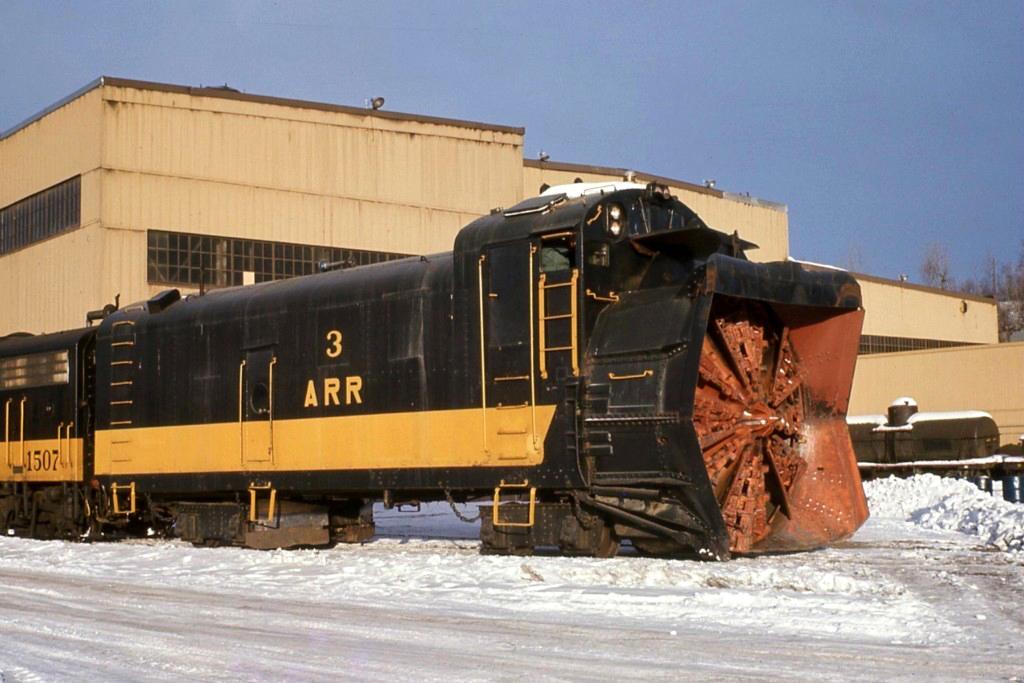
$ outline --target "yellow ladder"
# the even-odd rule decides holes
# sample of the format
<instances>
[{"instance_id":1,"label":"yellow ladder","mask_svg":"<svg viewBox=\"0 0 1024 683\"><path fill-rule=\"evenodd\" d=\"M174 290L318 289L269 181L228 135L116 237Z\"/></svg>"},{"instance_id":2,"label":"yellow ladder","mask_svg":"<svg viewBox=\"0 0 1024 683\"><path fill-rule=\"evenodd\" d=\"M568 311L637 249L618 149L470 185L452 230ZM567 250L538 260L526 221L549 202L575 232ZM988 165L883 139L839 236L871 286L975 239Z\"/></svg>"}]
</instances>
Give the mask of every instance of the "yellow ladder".
<instances>
[{"instance_id":1,"label":"yellow ladder","mask_svg":"<svg viewBox=\"0 0 1024 683\"><path fill-rule=\"evenodd\" d=\"M266 492L268 495L267 515L263 522L270 525L274 520L276 510L277 492L270 483L260 483L254 482L249 485L250 500L248 521L255 523L259 521L257 506L260 492Z\"/></svg>"},{"instance_id":2,"label":"yellow ladder","mask_svg":"<svg viewBox=\"0 0 1024 683\"><path fill-rule=\"evenodd\" d=\"M134 348L135 344L134 321L122 320L113 323L111 328L110 395L110 426L130 426L132 422L132 390L134 379Z\"/></svg>"},{"instance_id":3,"label":"yellow ladder","mask_svg":"<svg viewBox=\"0 0 1024 683\"><path fill-rule=\"evenodd\" d=\"M538 303L539 365L541 377L547 379L548 353L570 352L573 376L579 376L577 340L577 290L579 270L575 268L571 270L570 281L547 284L547 273L541 273L538 280ZM568 288L570 301L570 312L548 315L548 307L547 294L549 290ZM556 320L570 320L569 345L547 346L548 341L551 335L547 325Z\"/></svg>"},{"instance_id":4,"label":"yellow ladder","mask_svg":"<svg viewBox=\"0 0 1024 683\"><path fill-rule=\"evenodd\" d=\"M535 522L536 492L536 487L529 487L529 480L525 480L521 483L508 483L503 480L501 480L499 485L494 489L494 493L492 511L492 525L495 527L519 527L528 528L533 526ZM501 491L504 489L528 489L529 493L529 501L528 518L526 522L513 522L501 520L499 512L501 500Z\"/></svg>"},{"instance_id":5,"label":"yellow ladder","mask_svg":"<svg viewBox=\"0 0 1024 683\"><path fill-rule=\"evenodd\" d=\"M112 508L113 514L120 515L130 515L136 513L136 489L134 481L126 484L111 483L111 490ZM122 506L120 497L123 492L128 494L127 506Z\"/></svg>"}]
</instances>

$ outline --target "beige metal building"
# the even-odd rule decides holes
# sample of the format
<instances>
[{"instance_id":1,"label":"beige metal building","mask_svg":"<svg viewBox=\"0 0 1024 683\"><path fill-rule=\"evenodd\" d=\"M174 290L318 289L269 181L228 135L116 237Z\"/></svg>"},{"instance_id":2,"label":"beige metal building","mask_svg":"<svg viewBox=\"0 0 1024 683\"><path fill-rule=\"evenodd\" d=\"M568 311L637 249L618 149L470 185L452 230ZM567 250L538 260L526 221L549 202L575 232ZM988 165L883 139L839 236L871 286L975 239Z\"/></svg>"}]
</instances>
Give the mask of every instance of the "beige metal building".
<instances>
[{"instance_id":1,"label":"beige metal building","mask_svg":"<svg viewBox=\"0 0 1024 683\"><path fill-rule=\"evenodd\" d=\"M522 198L522 129L240 94L226 89L184 87L103 77L0 138L0 288L5 294L0 317L0 334L16 330L39 332L81 326L86 310L99 308L120 294L122 302L142 299L167 286L200 287L242 283L242 272L254 272L256 281L312 272L319 260L373 261L393 254L430 253L450 249L457 229L496 206L508 206Z\"/></svg>"},{"instance_id":2,"label":"beige metal building","mask_svg":"<svg viewBox=\"0 0 1024 683\"><path fill-rule=\"evenodd\" d=\"M523 159L523 128L519 128L245 94L226 88L195 88L104 77L0 135L0 335L15 331L43 332L81 326L85 313L120 298L126 304L172 286L188 291L312 273L321 261L367 262L450 249L458 229L494 207L509 206L551 184L632 179L666 184L711 225L760 245L749 256L762 262L790 257L786 206L627 169ZM992 301L859 274L866 312L862 354L955 345L997 342L995 305ZM858 377L855 408L875 413L897 394L918 393L925 409L942 410L894 370L872 374L870 397L863 377L882 362L871 359ZM986 367L997 356L980 353L938 356L972 366Z\"/></svg>"},{"instance_id":3,"label":"beige metal building","mask_svg":"<svg viewBox=\"0 0 1024 683\"><path fill-rule=\"evenodd\" d=\"M861 342L860 353L880 353L960 346L966 344L994 344L998 342L997 304L994 299L938 289L856 273L862 292L863 303L866 313Z\"/></svg>"},{"instance_id":4,"label":"beige metal building","mask_svg":"<svg viewBox=\"0 0 1024 683\"><path fill-rule=\"evenodd\" d=\"M312 272L320 261L345 260L362 263L394 256L448 251L459 228L495 207L508 206L536 192L541 183L571 182L582 173L589 179L622 179L623 169L522 161L523 129L518 128L244 94L225 88L196 88L103 77L0 136L0 288L9 294L0 313L0 334L16 330L49 331L82 325L85 311L102 307L120 293L122 303L142 299L170 285L189 290L243 283L246 272L257 281ZM785 259L789 252L786 207L642 173L635 178L667 183L712 225L761 245L751 256L758 260Z\"/></svg>"}]
</instances>

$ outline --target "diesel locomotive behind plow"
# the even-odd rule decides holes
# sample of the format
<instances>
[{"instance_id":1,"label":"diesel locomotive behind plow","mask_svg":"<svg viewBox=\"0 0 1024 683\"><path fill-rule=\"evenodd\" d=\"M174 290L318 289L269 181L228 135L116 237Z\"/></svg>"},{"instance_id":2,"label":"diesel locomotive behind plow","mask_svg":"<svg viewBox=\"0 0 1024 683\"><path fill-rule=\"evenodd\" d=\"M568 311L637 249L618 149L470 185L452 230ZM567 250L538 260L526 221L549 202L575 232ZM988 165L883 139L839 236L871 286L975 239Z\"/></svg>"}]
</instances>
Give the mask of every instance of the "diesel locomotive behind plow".
<instances>
[{"instance_id":1,"label":"diesel locomotive behind plow","mask_svg":"<svg viewBox=\"0 0 1024 683\"><path fill-rule=\"evenodd\" d=\"M0 455L0 519L6 532L41 537L119 537L151 530L197 543L269 548L363 540L373 534L372 504L489 498L480 523L483 552L525 553L546 545L570 554L613 555L625 539L643 553L725 559L734 554L814 548L849 535L868 517L845 418L862 317L858 284L846 273L810 271L794 263L753 264L743 254L751 244L710 228L662 186L566 185L475 221L461 231L451 252L182 297L174 289L108 314L99 325L62 334L0 338L0 404L4 421Z\"/></svg>"}]
</instances>

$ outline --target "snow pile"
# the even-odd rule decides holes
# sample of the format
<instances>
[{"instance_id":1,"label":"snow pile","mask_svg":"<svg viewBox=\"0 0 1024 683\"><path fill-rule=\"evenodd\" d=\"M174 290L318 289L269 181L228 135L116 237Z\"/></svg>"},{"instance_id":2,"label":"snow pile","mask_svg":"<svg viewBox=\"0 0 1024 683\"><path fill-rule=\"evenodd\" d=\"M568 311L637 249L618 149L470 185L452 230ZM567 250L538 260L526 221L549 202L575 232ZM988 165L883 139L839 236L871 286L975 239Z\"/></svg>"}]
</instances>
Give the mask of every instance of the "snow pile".
<instances>
[{"instance_id":1,"label":"snow pile","mask_svg":"<svg viewBox=\"0 0 1024 683\"><path fill-rule=\"evenodd\" d=\"M985 542L1004 550L1024 552L1024 506L1001 500L980 490L965 480L939 477L932 474L923 474L904 479L892 477L864 483L872 516L898 518L930 529L954 531L978 537Z\"/></svg>"}]
</instances>

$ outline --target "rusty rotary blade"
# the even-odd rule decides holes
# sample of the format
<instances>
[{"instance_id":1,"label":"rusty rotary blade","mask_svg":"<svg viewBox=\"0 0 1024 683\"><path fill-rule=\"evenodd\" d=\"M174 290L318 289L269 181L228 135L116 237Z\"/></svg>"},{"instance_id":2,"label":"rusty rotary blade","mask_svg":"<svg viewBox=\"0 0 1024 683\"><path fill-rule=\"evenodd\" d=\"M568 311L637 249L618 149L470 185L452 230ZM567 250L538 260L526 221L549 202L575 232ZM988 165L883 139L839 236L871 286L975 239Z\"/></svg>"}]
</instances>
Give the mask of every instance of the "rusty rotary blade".
<instances>
[{"instance_id":1,"label":"rusty rotary blade","mask_svg":"<svg viewBox=\"0 0 1024 683\"><path fill-rule=\"evenodd\" d=\"M788 516L790 512L788 493L806 465L795 447L803 419L801 382L786 328L776 336L748 309L732 315L715 318L710 325L712 333L704 339L695 400L694 421L709 478L722 512L733 552L748 552L769 534L772 517L779 511Z\"/></svg>"}]
</instances>

